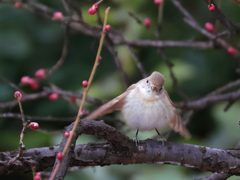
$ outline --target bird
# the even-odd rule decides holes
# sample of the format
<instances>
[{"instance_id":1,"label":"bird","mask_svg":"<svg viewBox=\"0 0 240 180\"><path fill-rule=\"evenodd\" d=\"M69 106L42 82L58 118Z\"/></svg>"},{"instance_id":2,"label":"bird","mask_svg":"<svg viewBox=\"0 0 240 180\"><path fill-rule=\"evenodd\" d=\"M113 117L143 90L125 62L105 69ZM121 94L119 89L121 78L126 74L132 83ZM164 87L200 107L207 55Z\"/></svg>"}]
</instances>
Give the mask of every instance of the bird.
<instances>
[{"instance_id":1,"label":"bird","mask_svg":"<svg viewBox=\"0 0 240 180\"><path fill-rule=\"evenodd\" d=\"M165 77L160 72L154 71L150 76L143 79L134 84L127 88L127 90L120 95L103 105L98 108L88 115L85 119L96 119L96 118L112 112L116 110L120 110L124 119L126 124L132 128L137 130L136 134L133 140L136 144L140 141L137 139L138 131L149 131L156 130L156 131L160 137L161 135L158 130L165 128L168 124L175 132L178 132L187 139L191 138L190 134L183 122L168 94L164 87Z\"/></svg>"}]
</instances>

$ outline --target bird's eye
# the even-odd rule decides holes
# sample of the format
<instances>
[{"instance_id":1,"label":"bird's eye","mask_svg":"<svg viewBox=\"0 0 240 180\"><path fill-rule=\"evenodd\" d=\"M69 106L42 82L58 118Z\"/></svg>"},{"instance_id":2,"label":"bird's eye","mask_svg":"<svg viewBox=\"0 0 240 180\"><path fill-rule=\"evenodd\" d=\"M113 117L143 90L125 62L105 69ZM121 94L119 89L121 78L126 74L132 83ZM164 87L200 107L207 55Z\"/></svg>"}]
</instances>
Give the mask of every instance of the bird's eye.
<instances>
[{"instance_id":1,"label":"bird's eye","mask_svg":"<svg viewBox=\"0 0 240 180\"><path fill-rule=\"evenodd\" d=\"M162 90L162 86L159 90L160 92Z\"/></svg>"},{"instance_id":2,"label":"bird's eye","mask_svg":"<svg viewBox=\"0 0 240 180\"><path fill-rule=\"evenodd\" d=\"M148 81L147 79L146 83L150 82Z\"/></svg>"}]
</instances>

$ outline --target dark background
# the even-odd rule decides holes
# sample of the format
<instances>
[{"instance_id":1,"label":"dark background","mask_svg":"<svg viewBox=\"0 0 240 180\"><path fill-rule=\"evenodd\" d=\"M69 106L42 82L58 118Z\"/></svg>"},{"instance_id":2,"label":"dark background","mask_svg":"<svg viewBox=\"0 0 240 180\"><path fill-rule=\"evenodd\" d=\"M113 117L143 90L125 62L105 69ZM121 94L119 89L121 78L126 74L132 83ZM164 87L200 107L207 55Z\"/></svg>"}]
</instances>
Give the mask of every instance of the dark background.
<instances>
[{"instance_id":1,"label":"dark background","mask_svg":"<svg viewBox=\"0 0 240 180\"><path fill-rule=\"evenodd\" d=\"M6 4L0 3L0 74L13 83L19 84L21 77L25 75L33 77L35 72L41 68L50 68L57 62L61 55L64 35L64 27L58 22L47 20L22 8L16 10L13 4ZM206 50L187 48L164 48L165 54L174 65L173 70L177 78L182 91L192 99L197 99L206 95L218 87L235 80L240 76L235 72L238 65L237 61L223 49L212 49ZM235 103L227 112L223 112L226 102L210 106L195 113L188 127L192 135L192 140L186 141L177 134L171 140L177 142L182 142L219 148L228 148L233 147L238 143L240 134L238 125L240 102ZM63 89L83 93L82 81L88 79L96 56L99 40L79 33L75 31L70 31L70 42L68 54L64 64L51 77L40 82L39 92L46 86L53 84ZM126 40L146 39L155 40L154 32L156 33L158 8L152 1L131 0L131 1L104 0L99 9L103 18L105 7L111 6L108 22L114 28L122 31ZM191 179L211 174L177 166L165 166L144 164L123 166L115 165L107 167L89 167L77 172L72 173L66 176L65 180L80 179L102 179L107 180L134 179ZM102 59L97 69L89 95L107 101L123 92L125 87L120 74L112 56L104 46L101 55ZM163 24L161 36L163 40L198 41L207 41L207 38L184 23L182 14L167 0L164 5ZM23 107L25 115L63 117L76 116L78 107L74 104L61 98L52 102L46 98L39 100L24 102ZM165 88L174 102L183 100L172 87L172 81L167 67L155 48L134 48L134 51L149 75L153 71L160 71L166 78ZM0 118L0 151L9 151L18 149L19 137L22 127L21 119ZM28 129L23 140L26 148L30 148L56 145L61 141L62 133L58 132L49 134ZM206 22L215 23L215 18L207 8L205 1L200 0L196 1L181 1L182 5L189 11L203 28ZM124 69L130 78L129 82L134 83L142 78L130 54L125 46L115 46ZM240 12L239 5L229 1L221 1L221 10L235 23L239 22ZM7 102L13 100L15 90L6 83L0 79L0 103ZM92 4L88 1L79 1L82 8L83 17L86 22L97 25L96 15L90 16L87 11ZM39 122L40 128L51 130L61 130L70 123L48 122ZM40 2L58 11L65 12L60 1L41 0ZM151 18L152 24L150 28L146 29L143 24L138 24L127 12L131 12L141 20L147 17ZM224 38L225 40L239 50L239 34ZM79 137L78 143L86 143L96 141L96 137L83 135ZM145 139L154 136L155 132L139 133L139 139ZM0 109L0 113L12 112L19 113L19 106L8 109ZM22 86L22 90L26 93L35 93L29 86ZM17 179L31 179L31 175L20 175ZM133 139L135 131L127 131L127 135ZM17 176L7 176L0 179L16 179ZM85 109L95 108L86 102ZM220 24L218 32L225 30ZM125 127L121 131L125 131L129 129ZM230 180L238 179L231 176Z\"/></svg>"}]
</instances>

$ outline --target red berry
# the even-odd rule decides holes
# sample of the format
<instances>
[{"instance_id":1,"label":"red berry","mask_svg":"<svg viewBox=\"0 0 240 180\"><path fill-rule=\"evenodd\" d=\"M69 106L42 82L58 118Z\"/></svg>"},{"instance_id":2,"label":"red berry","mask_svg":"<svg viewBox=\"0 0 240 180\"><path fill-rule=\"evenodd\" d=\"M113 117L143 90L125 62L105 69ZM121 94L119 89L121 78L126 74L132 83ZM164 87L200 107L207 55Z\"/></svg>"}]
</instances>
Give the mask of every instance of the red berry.
<instances>
[{"instance_id":1,"label":"red berry","mask_svg":"<svg viewBox=\"0 0 240 180\"><path fill-rule=\"evenodd\" d=\"M70 135L70 133L66 132L64 133L66 134L64 134L67 139Z\"/></svg>"},{"instance_id":2,"label":"red berry","mask_svg":"<svg viewBox=\"0 0 240 180\"><path fill-rule=\"evenodd\" d=\"M82 85L86 88L88 85L88 83L85 79L82 83Z\"/></svg>"},{"instance_id":3,"label":"red berry","mask_svg":"<svg viewBox=\"0 0 240 180\"><path fill-rule=\"evenodd\" d=\"M89 8L88 12L90 15L94 15L95 14L98 7L95 3L91 8Z\"/></svg>"},{"instance_id":4,"label":"red berry","mask_svg":"<svg viewBox=\"0 0 240 180\"><path fill-rule=\"evenodd\" d=\"M232 0L233 4L234 3L238 2L236 0Z\"/></svg>"},{"instance_id":5,"label":"red berry","mask_svg":"<svg viewBox=\"0 0 240 180\"><path fill-rule=\"evenodd\" d=\"M39 86L37 82L34 78L30 78L28 82L28 83L31 87L33 90L37 90Z\"/></svg>"},{"instance_id":6,"label":"red berry","mask_svg":"<svg viewBox=\"0 0 240 180\"><path fill-rule=\"evenodd\" d=\"M61 152L60 151L57 155L57 159L61 161L63 157L63 156Z\"/></svg>"},{"instance_id":7,"label":"red berry","mask_svg":"<svg viewBox=\"0 0 240 180\"><path fill-rule=\"evenodd\" d=\"M88 112L84 109L82 109L82 111L81 115L84 115Z\"/></svg>"},{"instance_id":8,"label":"red berry","mask_svg":"<svg viewBox=\"0 0 240 180\"><path fill-rule=\"evenodd\" d=\"M36 177L37 176L41 177L41 172L37 172L39 173L36 173Z\"/></svg>"},{"instance_id":9,"label":"red berry","mask_svg":"<svg viewBox=\"0 0 240 180\"><path fill-rule=\"evenodd\" d=\"M49 95L49 99L50 101L54 101L58 99L59 98L59 94L55 93L53 93Z\"/></svg>"},{"instance_id":10,"label":"red berry","mask_svg":"<svg viewBox=\"0 0 240 180\"><path fill-rule=\"evenodd\" d=\"M72 131L70 131L69 133L71 136L72 132ZM76 132L74 132L74 136L76 136Z\"/></svg>"},{"instance_id":11,"label":"red berry","mask_svg":"<svg viewBox=\"0 0 240 180\"><path fill-rule=\"evenodd\" d=\"M102 60L101 54L99 57L99 60Z\"/></svg>"},{"instance_id":12,"label":"red berry","mask_svg":"<svg viewBox=\"0 0 240 180\"><path fill-rule=\"evenodd\" d=\"M236 50L232 47L229 47L228 49L228 53L231 55L235 55L236 54Z\"/></svg>"},{"instance_id":13,"label":"red berry","mask_svg":"<svg viewBox=\"0 0 240 180\"><path fill-rule=\"evenodd\" d=\"M70 100L71 102L76 103L76 97L71 97Z\"/></svg>"},{"instance_id":14,"label":"red berry","mask_svg":"<svg viewBox=\"0 0 240 180\"><path fill-rule=\"evenodd\" d=\"M44 79L46 77L46 73L45 69L42 68L38 70L35 72L35 77L39 78L40 79Z\"/></svg>"},{"instance_id":15,"label":"red berry","mask_svg":"<svg viewBox=\"0 0 240 180\"><path fill-rule=\"evenodd\" d=\"M17 2L14 4L15 8L20 8L21 7L21 3L19 2Z\"/></svg>"},{"instance_id":16,"label":"red berry","mask_svg":"<svg viewBox=\"0 0 240 180\"><path fill-rule=\"evenodd\" d=\"M105 31L109 31L111 27L111 25L107 24L109 25L106 25L105 29L107 30Z\"/></svg>"},{"instance_id":17,"label":"red berry","mask_svg":"<svg viewBox=\"0 0 240 180\"><path fill-rule=\"evenodd\" d=\"M62 12L55 12L53 15L52 19L55 20L60 20L64 17L63 16Z\"/></svg>"},{"instance_id":18,"label":"red berry","mask_svg":"<svg viewBox=\"0 0 240 180\"><path fill-rule=\"evenodd\" d=\"M150 18L145 18L144 21L145 27L148 28L150 27L151 23L151 22Z\"/></svg>"},{"instance_id":19,"label":"red berry","mask_svg":"<svg viewBox=\"0 0 240 180\"><path fill-rule=\"evenodd\" d=\"M210 11L214 11L215 9L215 8L214 4L210 4L209 3L208 8Z\"/></svg>"},{"instance_id":20,"label":"red berry","mask_svg":"<svg viewBox=\"0 0 240 180\"><path fill-rule=\"evenodd\" d=\"M205 24L205 28L208 32L212 33L214 29L214 25L212 23L208 22Z\"/></svg>"},{"instance_id":21,"label":"red berry","mask_svg":"<svg viewBox=\"0 0 240 180\"><path fill-rule=\"evenodd\" d=\"M163 2L163 0L154 0L154 4L159 5L161 5Z\"/></svg>"},{"instance_id":22,"label":"red berry","mask_svg":"<svg viewBox=\"0 0 240 180\"><path fill-rule=\"evenodd\" d=\"M30 77L28 76L23 76L21 79L21 83L24 84L29 84L29 81Z\"/></svg>"},{"instance_id":23,"label":"red berry","mask_svg":"<svg viewBox=\"0 0 240 180\"><path fill-rule=\"evenodd\" d=\"M17 91L14 93L14 96L15 98L20 100L21 102L22 96L21 92Z\"/></svg>"},{"instance_id":24,"label":"red berry","mask_svg":"<svg viewBox=\"0 0 240 180\"><path fill-rule=\"evenodd\" d=\"M34 175L34 180L40 180L41 178L41 177L36 175L35 177Z\"/></svg>"},{"instance_id":25,"label":"red berry","mask_svg":"<svg viewBox=\"0 0 240 180\"><path fill-rule=\"evenodd\" d=\"M37 130L39 128L39 124L35 122L31 122L29 126L30 126L31 129Z\"/></svg>"}]
</instances>

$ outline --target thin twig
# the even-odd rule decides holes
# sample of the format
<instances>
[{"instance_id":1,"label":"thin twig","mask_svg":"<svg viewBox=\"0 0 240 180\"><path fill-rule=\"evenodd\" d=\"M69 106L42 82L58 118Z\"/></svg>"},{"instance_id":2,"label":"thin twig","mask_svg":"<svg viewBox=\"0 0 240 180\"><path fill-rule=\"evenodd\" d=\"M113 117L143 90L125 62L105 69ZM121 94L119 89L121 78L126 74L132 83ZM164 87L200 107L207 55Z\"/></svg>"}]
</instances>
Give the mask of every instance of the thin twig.
<instances>
[{"instance_id":1,"label":"thin twig","mask_svg":"<svg viewBox=\"0 0 240 180\"><path fill-rule=\"evenodd\" d=\"M237 80L232 82L231 82L219 88L218 88L212 92L207 95L208 96L216 95L224 92L231 89L236 87L239 86L240 86L240 79Z\"/></svg>"},{"instance_id":2,"label":"thin twig","mask_svg":"<svg viewBox=\"0 0 240 180\"><path fill-rule=\"evenodd\" d=\"M73 3L71 0L65 0L76 12L80 21L83 21L82 13L80 5L78 4L79 3L74 1Z\"/></svg>"},{"instance_id":3,"label":"thin twig","mask_svg":"<svg viewBox=\"0 0 240 180\"><path fill-rule=\"evenodd\" d=\"M66 0L62 0L62 3L65 9L66 13L70 16L72 15L70 8Z\"/></svg>"},{"instance_id":4,"label":"thin twig","mask_svg":"<svg viewBox=\"0 0 240 180\"><path fill-rule=\"evenodd\" d=\"M52 93L56 93L62 95L71 97L75 97L79 99L82 99L83 95L83 94L76 93L74 92L61 89L53 89L46 87L43 89L45 90ZM93 104L98 105L102 105L103 103L103 101L99 99L93 97L87 96L86 97L86 101Z\"/></svg>"},{"instance_id":5,"label":"thin twig","mask_svg":"<svg viewBox=\"0 0 240 180\"><path fill-rule=\"evenodd\" d=\"M69 42L69 34L68 36L69 31L69 27L67 26L66 26L64 38L64 43L62 53L60 58L54 66L50 69L49 70L47 74L48 77L52 75L56 70L60 68L63 63L64 62L67 55Z\"/></svg>"},{"instance_id":6,"label":"thin twig","mask_svg":"<svg viewBox=\"0 0 240 180\"><path fill-rule=\"evenodd\" d=\"M128 77L122 66L121 62L116 51L114 49L111 44L107 43L106 44L106 45L109 51L112 55L119 70L120 70L124 83L127 89L128 85L129 87Z\"/></svg>"},{"instance_id":7,"label":"thin twig","mask_svg":"<svg viewBox=\"0 0 240 180\"><path fill-rule=\"evenodd\" d=\"M98 24L102 26L103 24L100 14L100 8L99 5L96 12Z\"/></svg>"},{"instance_id":8,"label":"thin twig","mask_svg":"<svg viewBox=\"0 0 240 180\"><path fill-rule=\"evenodd\" d=\"M177 78L176 78L172 69L173 65L168 59L164 52L162 48L159 48L157 52L160 54L163 60L167 66L169 70L171 79L172 79L172 85L175 90L184 100L188 100L189 98L181 89L178 84ZM157 34L157 40L160 40L160 36L162 27L163 9L163 5L162 3L159 7L158 17Z\"/></svg>"},{"instance_id":9,"label":"thin twig","mask_svg":"<svg viewBox=\"0 0 240 180\"><path fill-rule=\"evenodd\" d=\"M0 78L10 86L14 89L21 92L23 94L24 94L20 88L15 84L7 79L1 75L0 74Z\"/></svg>"},{"instance_id":10,"label":"thin twig","mask_svg":"<svg viewBox=\"0 0 240 180\"><path fill-rule=\"evenodd\" d=\"M178 41L160 40L143 40L127 41L123 40L120 38L115 38L117 39L113 39L113 43L117 45L128 45L132 47L148 47L165 48L177 47L180 48L190 48L205 49L209 49L215 47L212 45L214 45L212 41L206 42L200 42L182 41Z\"/></svg>"},{"instance_id":11,"label":"thin twig","mask_svg":"<svg viewBox=\"0 0 240 180\"><path fill-rule=\"evenodd\" d=\"M143 78L146 78L147 76L147 74L144 68L138 58L135 54L132 49L129 45L126 45L128 50L129 50L130 53L137 66L141 73Z\"/></svg>"},{"instance_id":12,"label":"thin twig","mask_svg":"<svg viewBox=\"0 0 240 180\"><path fill-rule=\"evenodd\" d=\"M181 89L178 84L177 78L176 78L172 69L173 65L168 59L164 52L161 50L159 50L160 55L161 55L163 60L167 66L169 70L171 79L172 79L172 85L174 89L185 101L189 100L189 98Z\"/></svg>"},{"instance_id":13,"label":"thin twig","mask_svg":"<svg viewBox=\"0 0 240 180\"><path fill-rule=\"evenodd\" d=\"M22 123L23 127L20 135L19 150L19 157L21 157L24 149L25 149L25 144L24 146L23 141L24 133L27 127L27 122L25 121L24 112L22 107L21 102L19 98L17 98L19 105L20 110L22 118Z\"/></svg>"},{"instance_id":14,"label":"thin twig","mask_svg":"<svg viewBox=\"0 0 240 180\"><path fill-rule=\"evenodd\" d=\"M159 4L158 15L157 30L157 32L158 40L162 39L161 38L160 34L161 36L162 25L163 13L164 1L166 0L163 0L162 4L160 6Z\"/></svg>"},{"instance_id":15,"label":"thin twig","mask_svg":"<svg viewBox=\"0 0 240 180\"><path fill-rule=\"evenodd\" d=\"M219 20L223 26L224 26L232 32L235 32L240 30L240 27L236 26L227 16L223 13L215 2L214 0L211 0L211 3L214 4L215 8L214 12L213 10L212 12L215 17L215 18Z\"/></svg>"},{"instance_id":16,"label":"thin twig","mask_svg":"<svg viewBox=\"0 0 240 180\"><path fill-rule=\"evenodd\" d=\"M188 103L184 102L174 103L175 107L181 108L182 109L186 109L199 110L204 108L211 103L215 103L225 101L232 101L239 100L240 98L240 88L239 90L232 92L218 95L214 95L205 97L202 98L194 101L186 102Z\"/></svg>"},{"instance_id":17,"label":"thin twig","mask_svg":"<svg viewBox=\"0 0 240 180\"><path fill-rule=\"evenodd\" d=\"M128 15L134 19L138 24L142 24L143 23L141 19L136 16L135 15L135 14L129 11L128 14Z\"/></svg>"},{"instance_id":18,"label":"thin twig","mask_svg":"<svg viewBox=\"0 0 240 180\"><path fill-rule=\"evenodd\" d=\"M44 117L40 116L33 116L25 115L25 119L32 121L39 121L56 122L72 122L77 118L75 117L65 117L67 118L59 117L54 117L48 116ZM2 113L4 114L0 114L0 118L16 118L21 119L22 117L22 115L18 113Z\"/></svg>"},{"instance_id":19,"label":"thin twig","mask_svg":"<svg viewBox=\"0 0 240 180\"><path fill-rule=\"evenodd\" d=\"M23 142L24 135L25 129L26 131L27 125L28 124L25 120L23 109L21 103L21 101L18 97L17 99L19 106L19 108L21 113L22 125L23 125L22 130L20 134L19 147L19 151L18 155L13 158L13 159L9 161L9 164L11 164L15 161L20 157L22 157L23 153L24 149L25 151L25 146Z\"/></svg>"},{"instance_id":20,"label":"thin twig","mask_svg":"<svg viewBox=\"0 0 240 180\"><path fill-rule=\"evenodd\" d=\"M110 8L107 8L105 11L105 16L103 28L99 46L95 61L90 77L88 81L88 85L84 90L83 96L78 112L78 114L72 129L72 132L69 137L62 153L63 157L64 157L69 147L73 137L75 131L80 120L80 116L82 111L82 109L87 93L88 90L90 86L97 67L98 65L99 58L101 51L104 39L106 32L105 28L107 20L107 16ZM58 162L49 180L53 180L57 172L60 167L61 161L58 161Z\"/></svg>"},{"instance_id":21,"label":"thin twig","mask_svg":"<svg viewBox=\"0 0 240 180\"><path fill-rule=\"evenodd\" d=\"M180 1L174 0L170 0L173 4L184 16L184 20L188 25L197 30L204 35L210 39L214 41L215 45L216 44L227 51L228 48L232 46L226 42L226 41L220 38L218 38L214 35L208 32L197 23L196 21L188 12L179 2ZM234 57L240 62L240 51L239 53L236 49L236 53Z\"/></svg>"},{"instance_id":22,"label":"thin twig","mask_svg":"<svg viewBox=\"0 0 240 180\"><path fill-rule=\"evenodd\" d=\"M57 93L61 95L64 95L74 97L81 99L83 95L78 93L75 93L71 91L68 91L60 89L53 89L45 87L44 90L44 91L37 93L29 94L25 94L22 99L21 102L30 101L42 98L47 96L52 93ZM9 102L0 103L0 109L9 108L16 106L18 103L17 99ZM103 101L99 99L88 96L86 97L86 101L94 104L99 105L103 104Z\"/></svg>"}]
</instances>

